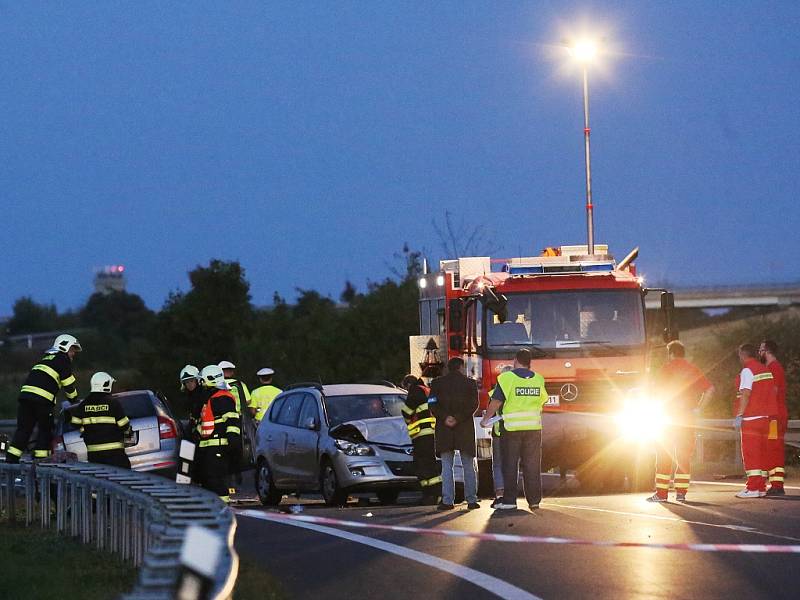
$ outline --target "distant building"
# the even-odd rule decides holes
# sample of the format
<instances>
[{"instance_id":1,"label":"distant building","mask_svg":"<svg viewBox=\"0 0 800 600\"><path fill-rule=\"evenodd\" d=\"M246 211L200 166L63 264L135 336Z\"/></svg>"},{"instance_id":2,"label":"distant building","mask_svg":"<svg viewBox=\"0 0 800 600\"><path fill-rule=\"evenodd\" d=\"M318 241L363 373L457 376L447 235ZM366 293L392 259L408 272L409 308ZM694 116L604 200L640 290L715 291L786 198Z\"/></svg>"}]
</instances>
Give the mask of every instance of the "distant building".
<instances>
[{"instance_id":1,"label":"distant building","mask_svg":"<svg viewBox=\"0 0 800 600\"><path fill-rule=\"evenodd\" d=\"M106 295L116 291L126 291L125 267L122 265L109 265L111 266L100 267L95 269L94 285L95 293L100 293Z\"/></svg>"}]
</instances>

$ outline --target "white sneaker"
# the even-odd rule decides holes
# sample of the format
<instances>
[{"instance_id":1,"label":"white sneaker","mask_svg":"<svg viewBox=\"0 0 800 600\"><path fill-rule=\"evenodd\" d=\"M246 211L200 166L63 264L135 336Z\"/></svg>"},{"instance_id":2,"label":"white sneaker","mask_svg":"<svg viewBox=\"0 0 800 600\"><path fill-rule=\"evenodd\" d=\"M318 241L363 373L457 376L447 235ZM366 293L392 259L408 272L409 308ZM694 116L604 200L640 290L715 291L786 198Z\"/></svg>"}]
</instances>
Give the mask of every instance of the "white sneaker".
<instances>
[{"instance_id":1,"label":"white sneaker","mask_svg":"<svg viewBox=\"0 0 800 600\"><path fill-rule=\"evenodd\" d=\"M660 496L656 493L654 493L654 494L646 499L649 502L654 502L659 503L664 502L668 502L668 499Z\"/></svg>"},{"instance_id":2,"label":"white sneaker","mask_svg":"<svg viewBox=\"0 0 800 600\"><path fill-rule=\"evenodd\" d=\"M734 495L738 498L756 498L761 497L761 493L756 490L752 490L744 489Z\"/></svg>"},{"instance_id":3,"label":"white sneaker","mask_svg":"<svg viewBox=\"0 0 800 600\"><path fill-rule=\"evenodd\" d=\"M497 510L516 510L518 505L514 504L508 504L500 503L495 506L496 511Z\"/></svg>"}]
</instances>

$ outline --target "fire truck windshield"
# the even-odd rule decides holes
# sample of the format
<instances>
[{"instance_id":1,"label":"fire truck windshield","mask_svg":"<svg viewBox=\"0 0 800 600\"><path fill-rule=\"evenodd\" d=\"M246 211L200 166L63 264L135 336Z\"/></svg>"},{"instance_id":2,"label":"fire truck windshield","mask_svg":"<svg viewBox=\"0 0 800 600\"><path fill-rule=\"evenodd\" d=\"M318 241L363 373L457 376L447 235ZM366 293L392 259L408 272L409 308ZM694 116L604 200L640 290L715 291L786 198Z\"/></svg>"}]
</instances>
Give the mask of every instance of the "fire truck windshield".
<instances>
[{"instance_id":1,"label":"fire truck windshield","mask_svg":"<svg viewBox=\"0 0 800 600\"><path fill-rule=\"evenodd\" d=\"M567 291L508 294L507 321L501 322L496 314L488 312L486 321L486 340L488 348L504 348L531 345L554 351L583 348L587 351L605 353L611 348L621 348L639 346L645 343L645 327L642 300L638 290L577 290Z\"/></svg>"}]
</instances>

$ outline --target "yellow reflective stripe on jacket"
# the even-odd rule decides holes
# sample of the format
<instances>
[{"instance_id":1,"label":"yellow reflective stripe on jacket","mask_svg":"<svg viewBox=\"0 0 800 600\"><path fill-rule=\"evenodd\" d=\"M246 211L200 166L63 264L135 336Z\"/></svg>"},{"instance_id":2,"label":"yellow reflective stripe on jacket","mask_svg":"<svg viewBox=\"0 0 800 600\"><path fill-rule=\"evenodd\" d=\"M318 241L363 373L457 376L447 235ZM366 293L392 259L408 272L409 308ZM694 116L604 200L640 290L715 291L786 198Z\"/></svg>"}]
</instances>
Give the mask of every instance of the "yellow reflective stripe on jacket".
<instances>
[{"instance_id":1,"label":"yellow reflective stripe on jacket","mask_svg":"<svg viewBox=\"0 0 800 600\"><path fill-rule=\"evenodd\" d=\"M26 392L34 394L42 397L51 402L55 399L55 394L41 388L35 386L27 385L23 385L20 392Z\"/></svg>"},{"instance_id":2,"label":"yellow reflective stripe on jacket","mask_svg":"<svg viewBox=\"0 0 800 600\"><path fill-rule=\"evenodd\" d=\"M95 452L111 450L116 449L124 449L124 446L122 442L110 442L112 443L97 444L91 445L87 445L87 452Z\"/></svg>"},{"instance_id":3,"label":"yellow reflective stripe on jacket","mask_svg":"<svg viewBox=\"0 0 800 600\"><path fill-rule=\"evenodd\" d=\"M45 458L50 456L52 451L48 450L35 449L33 453L33 457L36 458Z\"/></svg>"},{"instance_id":4,"label":"yellow reflective stripe on jacket","mask_svg":"<svg viewBox=\"0 0 800 600\"><path fill-rule=\"evenodd\" d=\"M541 413L534 411L518 411L520 412L506 413L503 414L503 420L507 429L512 431L516 428L541 428L542 420Z\"/></svg>"},{"instance_id":5,"label":"yellow reflective stripe on jacket","mask_svg":"<svg viewBox=\"0 0 800 600\"><path fill-rule=\"evenodd\" d=\"M239 414L235 412L227 412L229 413L225 413L219 417L214 420L214 423L222 423L232 418L239 418Z\"/></svg>"},{"instance_id":6,"label":"yellow reflective stripe on jacket","mask_svg":"<svg viewBox=\"0 0 800 600\"><path fill-rule=\"evenodd\" d=\"M71 375L65 379L61 381L61 385L64 386L69 386L75 384L76 380L75 375Z\"/></svg>"},{"instance_id":7,"label":"yellow reflective stripe on jacket","mask_svg":"<svg viewBox=\"0 0 800 600\"><path fill-rule=\"evenodd\" d=\"M13 446L9 445L6 451L7 453L17 457L21 457L23 453L23 451Z\"/></svg>"},{"instance_id":8,"label":"yellow reflective stripe on jacket","mask_svg":"<svg viewBox=\"0 0 800 600\"><path fill-rule=\"evenodd\" d=\"M129 418L126 416L116 421L116 423L119 427L123 427L127 426L130 422Z\"/></svg>"},{"instance_id":9,"label":"yellow reflective stripe on jacket","mask_svg":"<svg viewBox=\"0 0 800 600\"><path fill-rule=\"evenodd\" d=\"M754 376L753 381L755 382L774 379L772 373L768 372L765 373L762 373Z\"/></svg>"},{"instance_id":10,"label":"yellow reflective stripe on jacket","mask_svg":"<svg viewBox=\"0 0 800 600\"><path fill-rule=\"evenodd\" d=\"M424 403L418 406L414 412L417 413L425 411L429 409L429 406L427 402Z\"/></svg>"},{"instance_id":11,"label":"yellow reflective stripe on jacket","mask_svg":"<svg viewBox=\"0 0 800 600\"><path fill-rule=\"evenodd\" d=\"M83 425L92 424L115 424L117 423L116 419L112 416L101 416L99 417L85 417L81 420Z\"/></svg>"},{"instance_id":12,"label":"yellow reflective stripe on jacket","mask_svg":"<svg viewBox=\"0 0 800 600\"><path fill-rule=\"evenodd\" d=\"M226 429L226 433L230 433L241 434L241 430L239 427L230 425Z\"/></svg>"},{"instance_id":13,"label":"yellow reflective stripe on jacket","mask_svg":"<svg viewBox=\"0 0 800 600\"><path fill-rule=\"evenodd\" d=\"M71 423L74 425L82 425L82 419L78 417L74 416L71 419Z\"/></svg>"},{"instance_id":14,"label":"yellow reflective stripe on jacket","mask_svg":"<svg viewBox=\"0 0 800 600\"><path fill-rule=\"evenodd\" d=\"M436 420L435 417L429 417L427 418L421 419L412 423L407 426L409 430L415 429L419 429L422 425L430 423L431 425L435 425Z\"/></svg>"},{"instance_id":15,"label":"yellow reflective stripe on jacket","mask_svg":"<svg viewBox=\"0 0 800 600\"><path fill-rule=\"evenodd\" d=\"M50 366L41 364L37 364L31 369L41 371L47 374L53 378L56 382L60 384L60 378L58 372Z\"/></svg>"},{"instance_id":16,"label":"yellow reflective stripe on jacket","mask_svg":"<svg viewBox=\"0 0 800 600\"><path fill-rule=\"evenodd\" d=\"M64 391L65 395L68 399L72 399L76 398L78 394L77 391L78 390L74 390L70 392Z\"/></svg>"},{"instance_id":17,"label":"yellow reflective stripe on jacket","mask_svg":"<svg viewBox=\"0 0 800 600\"><path fill-rule=\"evenodd\" d=\"M216 446L224 445L228 445L228 440L225 438L213 438L211 439L202 440L198 443L200 447Z\"/></svg>"},{"instance_id":18,"label":"yellow reflective stripe on jacket","mask_svg":"<svg viewBox=\"0 0 800 600\"><path fill-rule=\"evenodd\" d=\"M442 482L442 477L443 476L439 475L432 478L427 479L423 479L419 481L420 486L426 487L437 484Z\"/></svg>"},{"instance_id":19,"label":"yellow reflective stripe on jacket","mask_svg":"<svg viewBox=\"0 0 800 600\"><path fill-rule=\"evenodd\" d=\"M409 436L412 440L422 436L435 434L435 430L432 428L425 428L415 432L409 432Z\"/></svg>"},{"instance_id":20,"label":"yellow reflective stripe on jacket","mask_svg":"<svg viewBox=\"0 0 800 600\"><path fill-rule=\"evenodd\" d=\"M406 414L410 415L414 413L414 410L409 407L404 403L402 403L400 407L402 412Z\"/></svg>"}]
</instances>

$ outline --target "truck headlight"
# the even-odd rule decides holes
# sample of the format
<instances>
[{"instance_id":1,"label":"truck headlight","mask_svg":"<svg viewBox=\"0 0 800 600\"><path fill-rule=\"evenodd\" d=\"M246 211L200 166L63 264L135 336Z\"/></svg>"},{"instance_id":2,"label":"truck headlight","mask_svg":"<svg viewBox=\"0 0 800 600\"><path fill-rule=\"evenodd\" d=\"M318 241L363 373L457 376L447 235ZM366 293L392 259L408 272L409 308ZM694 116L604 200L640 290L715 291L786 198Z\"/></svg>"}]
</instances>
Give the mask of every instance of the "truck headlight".
<instances>
[{"instance_id":1,"label":"truck headlight","mask_svg":"<svg viewBox=\"0 0 800 600\"><path fill-rule=\"evenodd\" d=\"M660 439L664 430L668 423L668 418L661 404L643 396L634 396L626 401L621 411L614 417L621 436L628 440L640 442L655 441Z\"/></svg>"},{"instance_id":2,"label":"truck headlight","mask_svg":"<svg viewBox=\"0 0 800 600\"><path fill-rule=\"evenodd\" d=\"M345 440L337 439L334 442L337 448L349 456L369 456L374 455L374 451L370 445L355 443Z\"/></svg>"}]
</instances>

